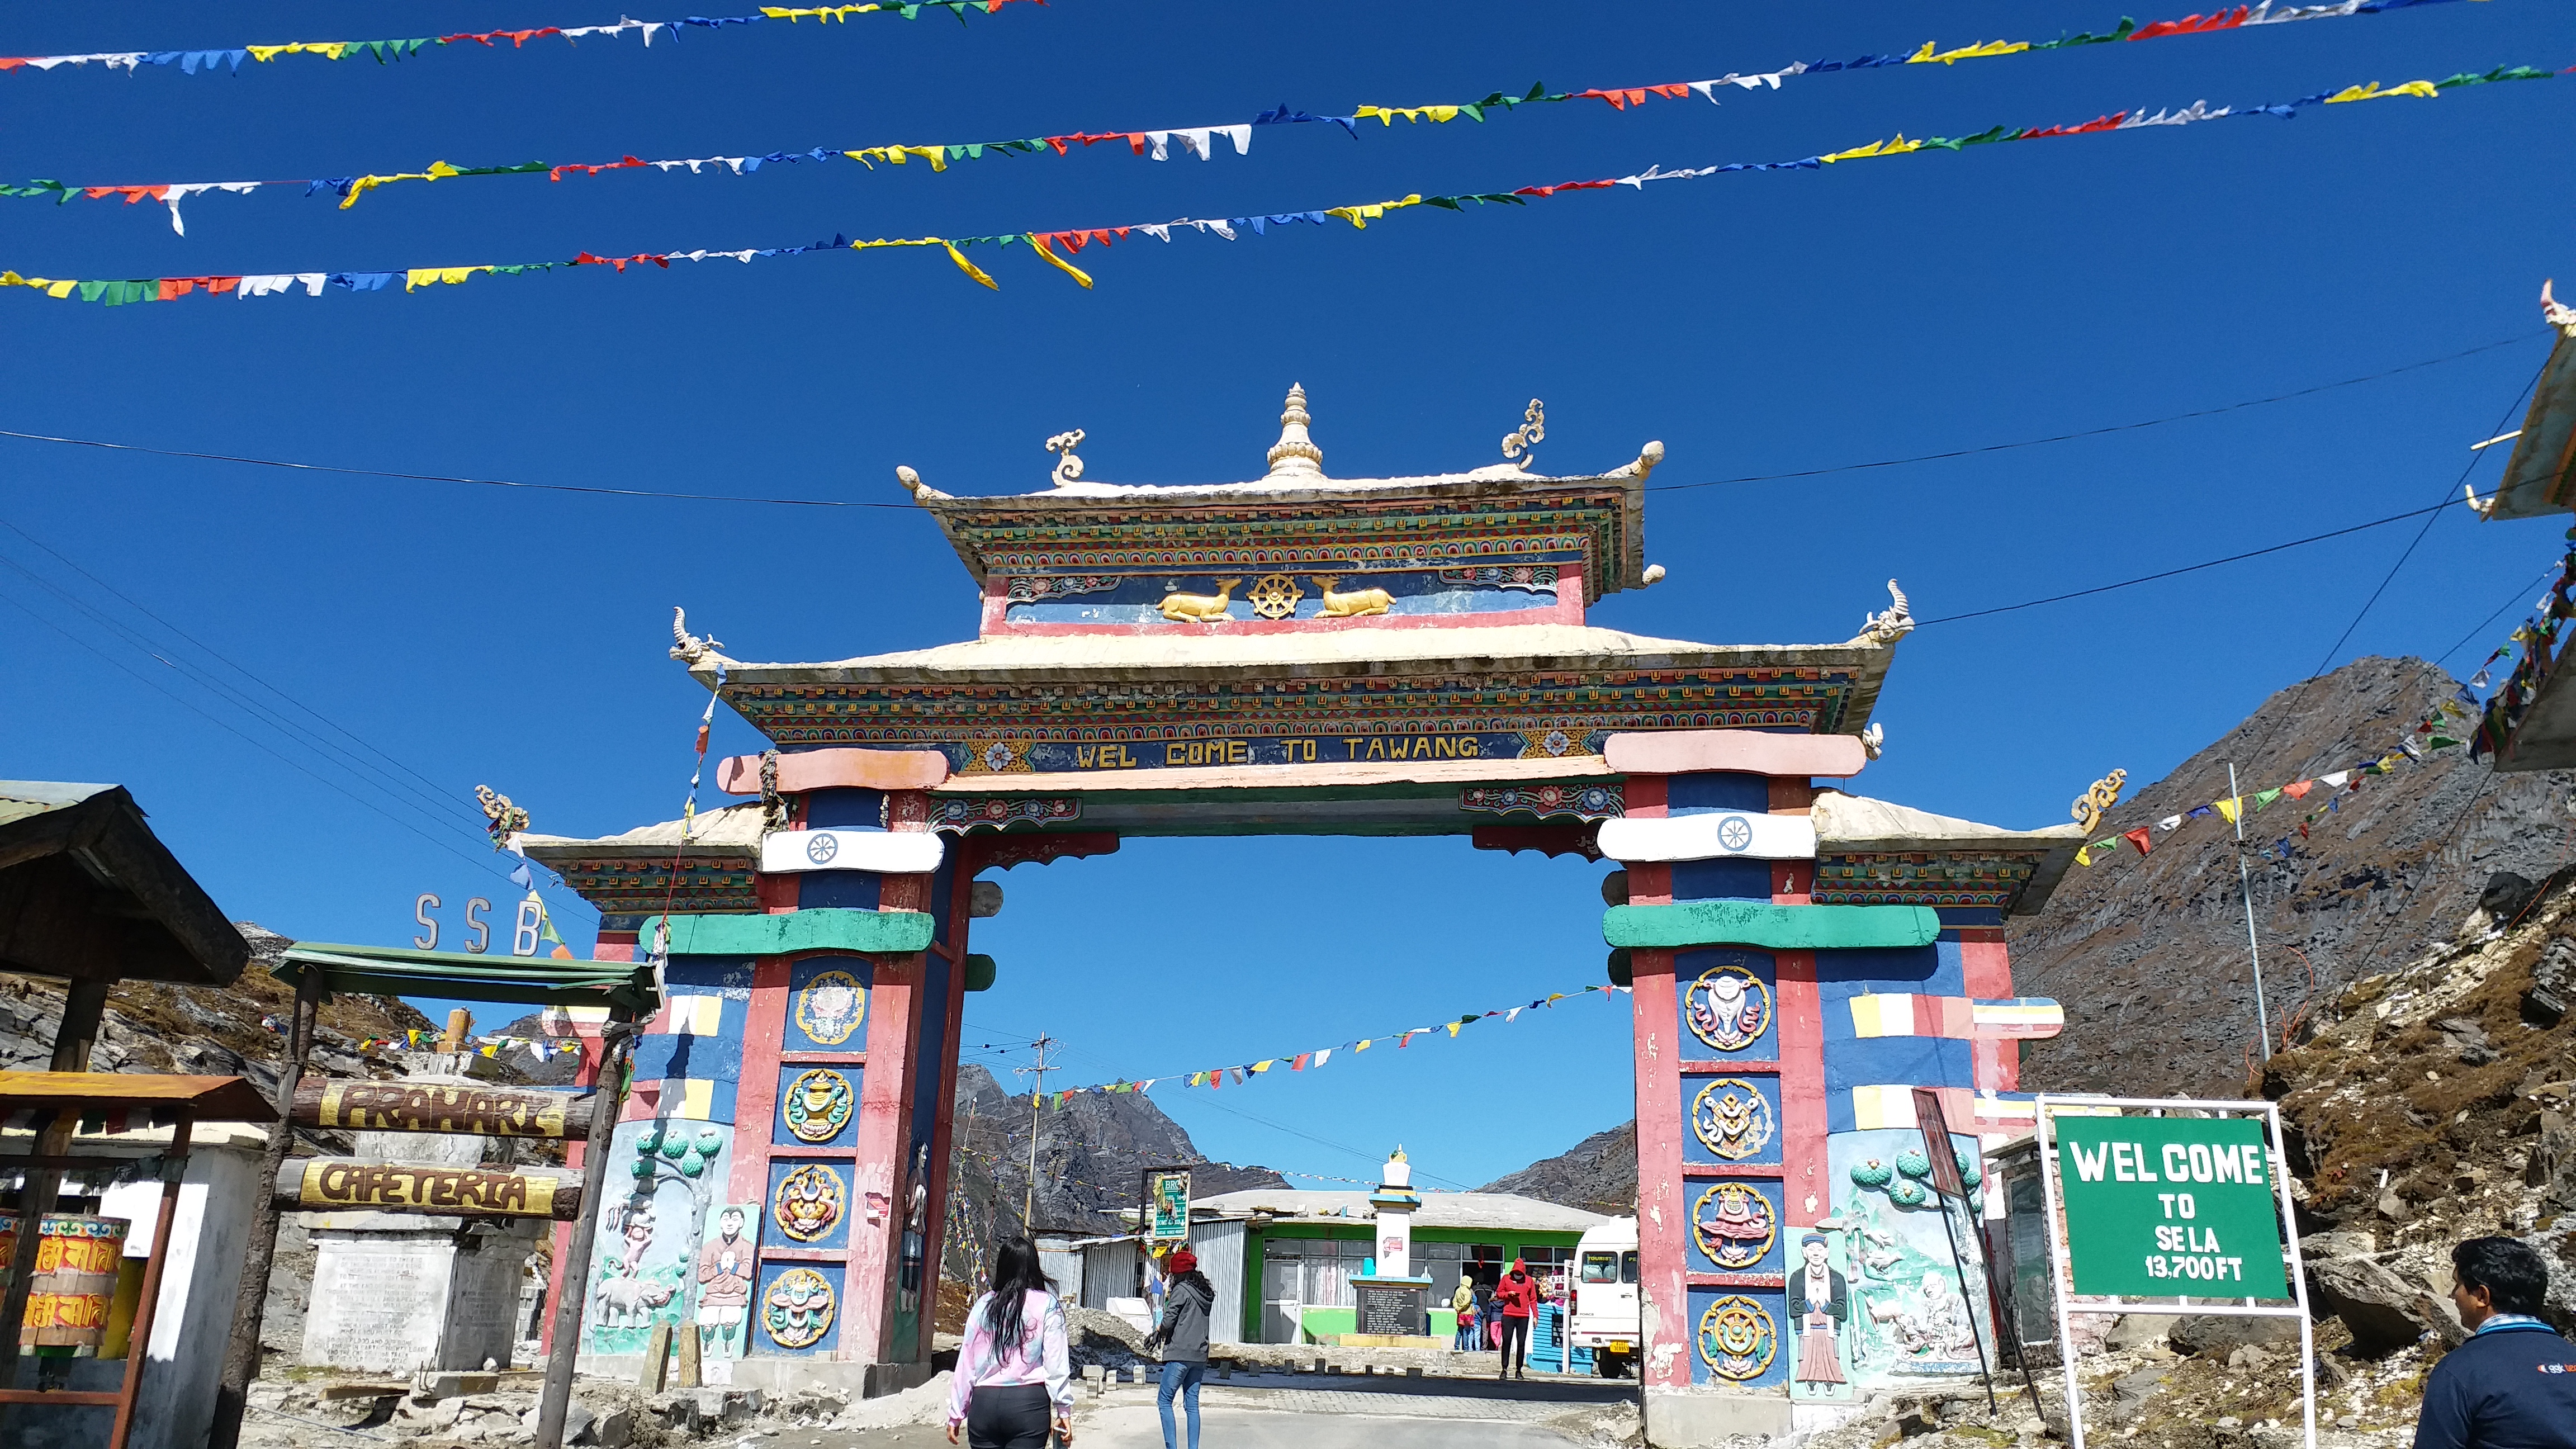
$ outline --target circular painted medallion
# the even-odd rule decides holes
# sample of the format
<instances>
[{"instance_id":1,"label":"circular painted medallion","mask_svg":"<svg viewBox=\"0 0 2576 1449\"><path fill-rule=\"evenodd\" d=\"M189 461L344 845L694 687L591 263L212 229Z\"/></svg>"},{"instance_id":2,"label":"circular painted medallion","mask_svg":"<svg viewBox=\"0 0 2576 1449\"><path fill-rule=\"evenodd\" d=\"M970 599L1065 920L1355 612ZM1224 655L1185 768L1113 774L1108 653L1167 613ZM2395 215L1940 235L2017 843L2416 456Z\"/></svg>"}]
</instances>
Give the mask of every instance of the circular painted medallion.
<instances>
[{"instance_id":1,"label":"circular painted medallion","mask_svg":"<svg viewBox=\"0 0 2576 1449\"><path fill-rule=\"evenodd\" d=\"M1702 1359L1717 1377L1740 1382L1759 1378L1777 1357L1777 1327L1766 1309L1753 1299L1739 1294L1716 1298L1705 1311L1698 1326L1697 1349Z\"/></svg>"},{"instance_id":2,"label":"circular painted medallion","mask_svg":"<svg viewBox=\"0 0 2576 1449\"><path fill-rule=\"evenodd\" d=\"M809 863L820 866L829 862L837 855L839 845L837 835L829 832L815 832L808 839L805 850Z\"/></svg>"},{"instance_id":3,"label":"circular painted medallion","mask_svg":"<svg viewBox=\"0 0 2576 1449\"><path fill-rule=\"evenodd\" d=\"M848 1078L838 1071L817 1068L800 1074L789 1086L783 1113L791 1132L802 1141L816 1143L829 1141L847 1125L852 1112L854 1093Z\"/></svg>"},{"instance_id":4,"label":"circular painted medallion","mask_svg":"<svg viewBox=\"0 0 2576 1449\"><path fill-rule=\"evenodd\" d=\"M829 1280L811 1268L797 1267L780 1274L763 1298L763 1327L775 1344L784 1349L801 1349L816 1345L830 1330L835 1312L835 1296Z\"/></svg>"},{"instance_id":5,"label":"circular painted medallion","mask_svg":"<svg viewBox=\"0 0 2576 1449\"><path fill-rule=\"evenodd\" d=\"M1245 596L1258 616L1265 619L1282 619L1292 616L1303 592L1287 574L1272 574L1259 579Z\"/></svg>"},{"instance_id":6,"label":"circular painted medallion","mask_svg":"<svg viewBox=\"0 0 2576 1449\"><path fill-rule=\"evenodd\" d=\"M788 1172L781 1180L773 1198L773 1216L782 1230L791 1238L801 1242L814 1242L829 1236L843 1216L847 1191L839 1172L825 1163L807 1163Z\"/></svg>"},{"instance_id":7,"label":"circular painted medallion","mask_svg":"<svg viewBox=\"0 0 2576 1449\"><path fill-rule=\"evenodd\" d=\"M1771 1022L1774 1007L1770 990L1760 978L1741 966L1721 965L1705 971L1685 989L1685 1019L1694 1035L1706 1045L1723 1052L1741 1051L1759 1039Z\"/></svg>"},{"instance_id":8,"label":"circular painted medallion","mask_svg":"<svg viewBox=\"0 0 2576 1449\"><path fill-rule=\"evenodd\" d=\"M836 1047L848 1041L865 1019L866 992L856 978L846 971L831 970L818 973L797 994L794 1015L797 1025L811 1041Z\"/></svg>"},{"instance_id":9,"label":"circular painted medallion","mask_svg":"<svg viewBox=\"0 0 2576 1449\"><path fill-rule=\"evenodd\" d=\"M1732 854L1740 854L1752 845L1753 833L1748 820L1742 815L1728 815L1718 823L1718 842L1721 848Z\"/></svg>"},{"instance_id":10,"label":"circular painted medallion","mask_svg":"<svg viewBox=\"0 0 2576 1449\"><path fill-rule=\"evenodd\" d=\"M1770 1143L1777 1127L1769 1101L1750 1082L1735 1078L1715 1078L1700 1089L1693 1102L1692 1127L1700 1142L1720 1158L1733 1161L1752 1158Z\"/></svg>"},{"instance_id":11,"label":"circular painted medallion","mask_svg":"<svg viewBox=\"0 0 2576 1449\"><path fill-rule=\"evenodd\" d=\"M1769 1201L1760 1191L1740 1182L1719 1182L1703 1193L1693 1207L1691 1227L1703 1252L1721 1271L1738 1272L1750 1269L1765 1259L1777 1237L1777 1218Z\"/></svg>"}]
</instances>

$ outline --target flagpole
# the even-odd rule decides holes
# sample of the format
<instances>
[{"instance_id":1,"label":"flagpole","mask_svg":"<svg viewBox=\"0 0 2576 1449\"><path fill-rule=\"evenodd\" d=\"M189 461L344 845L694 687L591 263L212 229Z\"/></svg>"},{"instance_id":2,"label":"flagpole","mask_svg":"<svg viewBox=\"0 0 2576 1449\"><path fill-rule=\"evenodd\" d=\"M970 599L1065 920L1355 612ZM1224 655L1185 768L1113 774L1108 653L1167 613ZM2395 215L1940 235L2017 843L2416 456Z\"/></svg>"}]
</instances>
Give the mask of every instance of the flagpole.
<instances>
[{"instance_id":1,"label":"flagpole","mask_svg":"<svg viewBox=\"0 0 2576 1449\"><path fill-rule=\"evenodd\" d=\"M2235 807L2233 812L2241 891L2243 896L2258 1022L2259 1043L2263 1062L2268 1063L2271 1052L2268 1029L2268 1020L2260 968L2259 944L2250 891L2250 876L2243 849L2245 804L2239 791L2235 766L2232 761L2228 764L2231 802Z\"/></svg>"}]
</instances>

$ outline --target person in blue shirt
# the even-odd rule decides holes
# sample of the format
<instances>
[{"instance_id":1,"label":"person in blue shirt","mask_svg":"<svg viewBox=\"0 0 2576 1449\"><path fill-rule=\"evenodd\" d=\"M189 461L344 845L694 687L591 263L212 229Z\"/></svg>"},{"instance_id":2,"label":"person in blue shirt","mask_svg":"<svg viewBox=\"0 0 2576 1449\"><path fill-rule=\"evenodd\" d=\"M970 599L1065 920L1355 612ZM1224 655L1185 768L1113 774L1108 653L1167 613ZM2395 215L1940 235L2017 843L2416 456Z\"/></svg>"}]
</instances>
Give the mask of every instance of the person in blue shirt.
<instances>
[{"instance_id":1,"label":"person in blue shirt","mask_svg":"<svg viewBox=\"0 0 2576 1449\"><path fill-rule=\"evenodd\" d=\"M2534 1248L2507 1237L2482 1237L2462 1241L2452 1250L2454 1284L2449 1295L2471 1337L2444 1357L2428 1377L2414 1449L2576 1449L2576 1348L2538 1317L2548 1286L2548 1266Z\"/></svg>"}]
</instances>

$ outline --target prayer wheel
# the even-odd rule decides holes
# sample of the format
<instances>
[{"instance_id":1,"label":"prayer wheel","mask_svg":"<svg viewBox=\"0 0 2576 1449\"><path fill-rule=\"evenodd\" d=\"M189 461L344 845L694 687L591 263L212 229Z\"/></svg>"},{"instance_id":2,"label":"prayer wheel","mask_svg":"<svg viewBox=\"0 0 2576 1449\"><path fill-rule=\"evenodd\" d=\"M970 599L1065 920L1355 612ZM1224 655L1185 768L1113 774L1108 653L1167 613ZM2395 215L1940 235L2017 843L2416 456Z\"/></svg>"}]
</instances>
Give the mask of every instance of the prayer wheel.
<instances>
[{"instance_id":1,"label":"prayer wheel","mask_svg":"<svg viewBox=\"0 0 2576 1449\"><path fill-rule=\"evenodd\" d=\"M131 1225L128 1219L73 1215L51 1215L41 1218L35 1266L20 1337L21 1348L97 1350L104 1342L122 1265L124 1241Z\"/></svg>"}]
</instances>

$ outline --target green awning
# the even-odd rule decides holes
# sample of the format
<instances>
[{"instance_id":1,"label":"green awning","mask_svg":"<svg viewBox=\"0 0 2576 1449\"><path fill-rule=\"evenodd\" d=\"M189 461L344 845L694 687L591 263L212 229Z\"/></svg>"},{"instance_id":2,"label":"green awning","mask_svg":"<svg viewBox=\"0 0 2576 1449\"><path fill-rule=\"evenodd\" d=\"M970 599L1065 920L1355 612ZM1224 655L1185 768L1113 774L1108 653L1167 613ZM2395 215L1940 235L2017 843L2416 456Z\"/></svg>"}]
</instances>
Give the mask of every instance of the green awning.
<instances>
[{"instance_id":1,"label":"green awning","mask_svg":"<svg viewBox=\"0 0 2576 1449\"><path fill-rule=\"evenodd\" d=\"M321 972L325 991L401 996L410 995L534 1005L613 1007L641 1017L659 1008L650 966L632 962L501 956L325 943L298 943L286 952L271 974L293 986L307 969Z\"/></svg>"}]
</instances>

